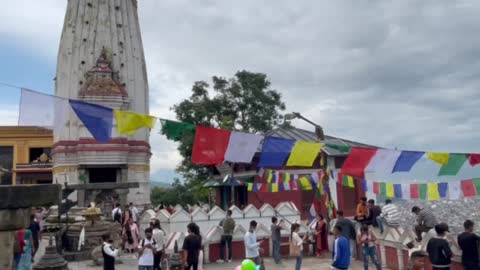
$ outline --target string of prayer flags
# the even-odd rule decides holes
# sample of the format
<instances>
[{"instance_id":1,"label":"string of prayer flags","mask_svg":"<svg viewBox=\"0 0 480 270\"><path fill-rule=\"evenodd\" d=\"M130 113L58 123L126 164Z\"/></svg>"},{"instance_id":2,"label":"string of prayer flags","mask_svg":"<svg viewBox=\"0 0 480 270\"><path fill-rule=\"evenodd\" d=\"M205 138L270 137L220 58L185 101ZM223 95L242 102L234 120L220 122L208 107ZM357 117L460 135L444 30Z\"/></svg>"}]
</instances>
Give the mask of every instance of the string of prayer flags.
<instances>
[{"instance_id":1,"label":"string of prayer flags","mask_svg":"<svg viewBox=\"0 0 480 270\"><path fill-rule=\"evenodd\" d=\"M286 160L290 154L291 150L294 146L295 140L291 139L287 139L275 137L267 136L264 140L262 150L258 167L279 167L283 166Z\"/></svg>"},{"instance_id":2,"label":"string of prayer flags","mask_svg":"<svg viewBox=\"0 0 480 270\"><path fill-rule=\"evenodd\" d=\"M440 198L440 196L438 188L438 184L436 183L429 183L427 184L428 196L428 200L432 201L441 199Z\"/></svg>"},{"instance_id":3,"label":"string of prayer flags","mask_svg":"<svg viewBox=\"0 0 480 270\"><path fill-rule=\"evenodd\" d=\"M138 129L145 127L151 129L154 127L156 119L155 117L148 115L135 113L135 112L119 110L114 110L114 116L116 121L117 129L118 133L127 135L131 136L135 134Z\"/></svg>"},{"instance_id":4,"label":"string of prayer flags","mask_svg":"<svg viewBox=\"0 0 480 270\"><path fill-rule=\"evenodd\" d=\"M297 166L312 167L313 163L319 154L323 144L311 142L301 141L297 141L294 145L289 158L287 162L287 166Z\"/></svg>"},{"instance_id":5,"label":"string of prayer flags","mask_svg":"<svg viewBox=\"0 0 480 270\"><path fill-rule=\"evenodd\" d=\"M226 150L228 146L231 131L202 126L197 126L196 131L193 148L192 155L192 162L195 164L210 165L214 165L223 163Z\"/></svg>"},{"instance_id":6,"label":"string of prayer flags","mask_svg":"<svg viewBox=\"0 0 480 270\"><path fill-rule=\"evenodd\" d=\"M69 100L21 88L21 96L19 108L19 113L18 126L37 126L42 127L56 131L60 131L65 125L65 119L68 112L68 101Z\"/></svg>"},{"instance_id":7,"label":"string of prayer flags","mask_svg":"<svg viewBox=\"0 0 480 270\"><path fill-rule=\"evenodd\" d=\"M113 122L113 109L106 107L90 103L74 100L68 100L73 110L91 134L95 139L96 141L104 143L110 141L111 137Z\"/></svg>"},{"instance_id":8,"label":"string of prayer flags","mask_svg":"<svg viewBox=\"0 0 480 270\"><path fill-rule=\"evenodd\" d=\"M187 132L191 132L195 131L195 125L190 123L180 122L163 119L160 119L161 125L162 125L161 132L163 134L169 139L174 141L178 141L182 138L183 134Z\"/></svg>"},{"instance_id":9,"label":"string of prayer flags","mask_svg":"<svg viewBox=\"0 0 480 270\"><path fill-rule=\"evenodd\" d=\"M442 166L439 172L439 176L445 175L449 175L454 176L452 175L457 175L459 171L460 170L467 159L467 156L464 154L450 154L448 159L448 163Z\"/></svg>"},{"instance_id":10,"label":"string of prayer flags","mask_svg":"<svg viewBox=\"0 0 480 270\"><path fill-rule=\"evenodd\" d=\"M350 153L342 166L341 173L345 175L348 175L360 178L364 178L364 172L370 161L376 153L377 149L372 148L352 147Z\"/></svg>"},{"instance_id":11,"label":"string of prayer flags","mask_svg":"<svg viewBox=\"0 0 480 270\"><path fill-rule=\"evenodd\" d=\"M449 153L444 153L432 152L428 152L427 154L428 158L429 158L435 162L441 165L445 165L448 163Z\"/></svg>"},{"instance_id":12,"label":"string of prayer flags","mask_svg":"<svg viewBox=\"0 0 480 270\"><path fill-rule=\"evenodd\" d=\"M469 162L472 167L476 166L476 165L480 164L480 154L470 154L468 160L469 158Z\"/></svg>"},{"instance_id":13,"label":"string of prayer flags","mask_svg":"<svg viewBox=\"0 0 480 270\"><path fill-rule=\"evenodd\" d=\"M410 171L413 166L424 154L424 152L414 151L402 151L396 162L392 171L393 172L406 172Z\"/></svg>"},{"instance_id":14,"label":"string of prayer flags","mask_svg":"<svg viewBox=\"0 0 480 270\"><path fill-rule=\"evenodd\" d=\"M250 163L254 155L258 148L258 146L263 138L263 136L252 134L240 132L232 131L229 140L228 146L226 151L224 160L227 161L241 163Z\"/></svg>"}]
</instances>

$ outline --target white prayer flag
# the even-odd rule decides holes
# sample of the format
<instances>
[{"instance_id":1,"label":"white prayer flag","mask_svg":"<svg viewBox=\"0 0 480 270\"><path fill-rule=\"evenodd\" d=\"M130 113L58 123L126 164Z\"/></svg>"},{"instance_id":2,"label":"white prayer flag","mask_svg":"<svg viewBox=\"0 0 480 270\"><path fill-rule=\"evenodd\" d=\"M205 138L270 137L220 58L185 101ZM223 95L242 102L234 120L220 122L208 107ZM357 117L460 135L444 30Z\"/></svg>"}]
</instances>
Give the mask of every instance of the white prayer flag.
<instances>
[{"instance_id":1,"label":"white prayer flag","mask_svg":"<svg viewBox=\"0 0 480 270\"><path fill-rule=\"evenodd\" d=\"M44 127L55 131L59 131L65 126L65 120L69 105L68 100L53 96L33 91L26 89L22 89L21 94L21 98L19 110L19 117L18 126L33 126Z\"/></svg>"},{"instance_id":2,"label":"white prayer flag","mask_svg":"<svg viewBox=\"0 0 480 270\"><path fill-rule=\"evenodd\" d=\"M367 186L367 191L373 193L373 181L366 180Z\"/></svg>"},{"instance_id":3,"label":"white prayer flag","mask_svg":"<svg viewBox=\"0 0 480 270\"><path fill-rule=\"evenodd\" d=\"M410 184L408 183L409 184L405 183L403 183L401 184L402 192L402 198L405 199L410 199Z\"/></svg>"},{"instance_id":4,"label":"white prayer flag","mask_svg":"<svg viewBox=\"0 0 480 270\"><path fill-rule=\"evenodd\" d=\"M452 200L456 200L460 199L461 191L461 182L459 181L450 181L452 182L448 182L448 189L449 199Z\"/></svg>"},{"instance_id":5,"label":"white prayer flag","mask_svg":"<svg viewBox=\"0 0 480 270\"><path fill-rule=\"evenodd\" d=\"M232 131L230 137L229 143L225 155L225 161L245 163L250 163L255 153L258 149L258 145L263 138L263 136L258 135Z\"/></svg>"},{"instance_id":6,"label":"white prayer flag","mask_svg":"<svg viewBox=\"0 0 480 270\"><path fill-rule=\"evenodd\" d=\"M365 170L367 172L371 172L376 173L374 172L386 173L390 174L391 173L396 162L402 151L398 151L389 149L378 149L374 157L373 157L368 165Z\"/></svg>"}]
</instances>

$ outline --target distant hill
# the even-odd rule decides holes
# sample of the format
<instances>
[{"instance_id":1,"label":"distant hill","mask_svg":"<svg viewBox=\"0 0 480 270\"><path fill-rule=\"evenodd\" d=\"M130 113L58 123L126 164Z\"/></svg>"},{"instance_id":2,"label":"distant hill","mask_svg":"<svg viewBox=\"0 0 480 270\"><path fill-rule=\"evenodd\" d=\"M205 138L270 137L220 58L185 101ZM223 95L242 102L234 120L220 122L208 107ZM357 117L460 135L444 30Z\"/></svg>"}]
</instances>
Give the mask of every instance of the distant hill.
<instances>
[{"instance_id":1,"label":"distant hill","mask_svg":"<svg viewBox=\"0 0 480 270\"><path fill-rule=\"evenodd\" d=\"M150 185L152 188L156 187L163 188L170 188L172 184L161 181L152 181L154 180L150 181Z\"/></svg>"}]
</instances>

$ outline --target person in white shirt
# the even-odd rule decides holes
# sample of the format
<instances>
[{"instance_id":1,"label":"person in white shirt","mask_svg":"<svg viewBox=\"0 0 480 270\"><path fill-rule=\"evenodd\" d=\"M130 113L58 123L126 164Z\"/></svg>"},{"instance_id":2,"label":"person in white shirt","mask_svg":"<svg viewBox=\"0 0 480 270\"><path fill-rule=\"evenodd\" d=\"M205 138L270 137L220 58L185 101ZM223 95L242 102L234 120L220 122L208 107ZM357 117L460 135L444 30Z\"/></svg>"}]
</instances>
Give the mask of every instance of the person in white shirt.
<instances>
[{"instance_id":1,"label":"person in white shirt","mask_svg":"<svg viewBox=\"0 0 480 270\"><path fill-rule=\"evenodd\" d=\"M164 253L166 233L162 230L159 219L152 219L150 222L150 228L152 228L153 236L152 235L153 238L156 242L157 247L157 251L154 255L154 270L159 270L162 268L160 267L162 255Z\"/></svg>"},{"instance_id":2,"label":"person in white shirt","mask_svg":"<svg viewBox=\"0 0 480 270\"><path fill-rule=\"evenodd\" d=\"M301 268L303 257L303 244L307 237L308 237L308 233L304 235L303 239L300 237L298 233L300 229L300 225L298 223L294 223L291 227L291 236L292 246L299 251L297 256L296 257L296 261L295 270L300 270Z\"/></svg>"},{"instance_id":3,"label":"person in white shirt","mask_svg":"<svg viewBox=\"0 0 480 270\"><path fill-rule=\"evenodd\" d=\"M245 251L246 257L247 259L251 259L256 265L260 265L261 262L260 257L260 252L263 252L263 249L260 247L263 242L263 240L257 242L257 237L255 232L257 227L257 223L254 219L250 223L250 227L244 238L245 246Z\"/></svg>"},{"instance_id":4,"label":"person in white shirt","mask_svg":"<svg viewBox=\"0 0 480 270\"><path fill-rule=\"evenodd\" d=\"M104 265L103 269L106 270L114 270L115 268L115 258L117 257L119 250L115 248L112 244L112 240L110 239L110 235L106 235L102 236L104 242L102 248L102 254L104 261Z\"/></svg>"},{"instance_id":5,"label":"person in white shirt","mask_svg":"<svg viewBox=\"0 0 480 270\"><path fill-rule=\"evenodd\" d=\"M400 213L398 210L398 208L394 205L390 199L385 200L386 205L384 206L383 206L381 215L377 217L377 223L379 227L381 233L383 234L384 230L384 225L386 224L391 227L398 227L400 224Z\"/></svg>"},{"instance_id":6,"label":"person in white shirt","mask_svg":"<svg viewBox=\"0 0 480 270\"><path fill-rule=\"evenodd\" d=\"M153 233L151 228L146 228L145 231L145 238L141 240L138 247L139 259L139 270L153 270L154 264L154 255L157 251L157 244L155 240L152 236L153 236Z\"/></svg>"},{"instance_id":7,"label":"person in white shirt","mask_svg":"<svg viewBox=\"0 0 480 270\"><path fill-rule=\"evenodd\" d=\"M115 208L112 211L112 220L115 222L121 223L122 221L122 211L120 207L121 207L120 203L117 203Z\"/></svg>"},{"instance_id":8,"label":"person in white shirt","mask_svg":"<svg viewBox=\"0 0 480 270\"><path fill-rule=\"evenodd\" d=\"M134 223L137 223L139 213L138 209L134 206L132 202L130 202L129 205L131 207L129 207L132 213L132 218Z\"/></svg>"}]
</instances>

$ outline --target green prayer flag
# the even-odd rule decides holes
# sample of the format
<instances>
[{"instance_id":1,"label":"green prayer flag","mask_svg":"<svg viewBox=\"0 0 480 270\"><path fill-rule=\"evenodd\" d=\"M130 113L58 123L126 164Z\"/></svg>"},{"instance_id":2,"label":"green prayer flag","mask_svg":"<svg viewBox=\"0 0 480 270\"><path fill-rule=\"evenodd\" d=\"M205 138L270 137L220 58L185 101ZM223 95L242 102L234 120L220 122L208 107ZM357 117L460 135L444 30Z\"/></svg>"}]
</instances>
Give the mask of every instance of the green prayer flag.
<instances>
[{"instance_id":1,"label":"green prayer flag","mask_svg":"<svg viewBox=\"0 0 480 270\"><path fill-rule=\"evenodd\" d=\"M195 129L195 125L188 123L173 121L164 119L160 119L162 127L161 129L161 133L165 135L168 139L176 141L180 140L184 132L190 131L194 131Z\"/></svg>"},{"instance_id":2,"label":"green prayer flag","mask_svg":"<svg viewBox=\"0 0 480 270\"><path fill-rule=\"evenodd\" d=\"M427 199L427 184L425 183L418 185L419 189L419 193L420 199L425 200Z\"/></svg>"},{"instance_id":3,"label":"green prayer flag","mask_svg":"<svg viewBox=\"0 0 480 270\"><path fill-rule=\"evenodd\" d=\"M385 196L387 196L386 185L386 183L385 182L381 182L380 185L380 195Z\"/></svg>"},{"instance_id":4,"label":"green prayer flag","mask_svg":"<svg viewBox=\"0 0 480 270\"><path fill-rule=\"evenodd\" d=\"M473 178L474 185L477 192L477 196L480 196L480 178L475 178L474 180Z\"/></svg>"},{"instance_id":5,"label":"green prayer flag","mask_svg":"<svg viewBox=\"0 0 480 270\"><path fill-rule=\"evenodd\" d=\"M348 186L348 176L347 175L343 175L342 180L342 186Z\"/></svg>"},{"instance_id":6,"label":"green prayer flag","mask_svg":"<svg viewBox=\"0 0 480 270\"><path fill-rule=\"evenodd\" d=\"M335 149L343 153L349 153L351 148L350 146L341 145L331 144L326 144L325 146L329 147L330 148Z\"/></svg>"},{"instance_id":7,"label":"green prayer flag","mask_svg":"<svg viewBox=\"0 0 480 270\"><path fill-rule=\"evenodd\" d=\"M465 154L450 154L449 157L448 162L447 164L442 166L439 172L439 176L446 175L457 175L457 174L467 159L467 155Z\"/></svg>"}]
</instances>

